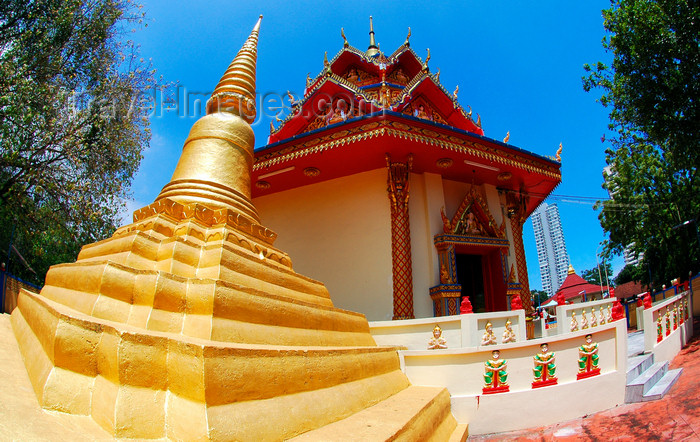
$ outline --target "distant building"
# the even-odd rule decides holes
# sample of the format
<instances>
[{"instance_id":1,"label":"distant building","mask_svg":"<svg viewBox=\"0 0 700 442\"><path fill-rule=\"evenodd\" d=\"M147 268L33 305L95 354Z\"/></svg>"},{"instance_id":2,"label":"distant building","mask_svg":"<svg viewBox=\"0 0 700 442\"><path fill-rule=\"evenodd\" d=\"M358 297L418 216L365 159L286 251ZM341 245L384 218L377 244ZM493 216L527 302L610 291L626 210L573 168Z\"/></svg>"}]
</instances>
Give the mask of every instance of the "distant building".
<instances>
[{"instance_id":1,"label":"distant building","mask_svg":"<svg viewBox=\"0 0 700 442\"><path fill-rule=\"evenodd\" d=\"M643 258L643 253L639 253L638 255L633 252L634 242L629 244L625 247L623 255L624 259L625 265L639 265ZM615 176L617 172L615 171L613 165L608 165L603 170L603 175L605 182L611 177ZM609 198L614 199L619 189L615 188L612 191L608 190Z\"/></svg>"},{"instance_id":2,"label":"distant building","mask_svg":"<svg viewBox=\"0 0 700 442\"><path fill-rule=\"evenodd\" d=\"M551 297L563 283L566 277L570 262L566 247L558 210L556 204L549 205L543 202L531 215L534 230L543 290Z\"/></svg>"}]
</instances>

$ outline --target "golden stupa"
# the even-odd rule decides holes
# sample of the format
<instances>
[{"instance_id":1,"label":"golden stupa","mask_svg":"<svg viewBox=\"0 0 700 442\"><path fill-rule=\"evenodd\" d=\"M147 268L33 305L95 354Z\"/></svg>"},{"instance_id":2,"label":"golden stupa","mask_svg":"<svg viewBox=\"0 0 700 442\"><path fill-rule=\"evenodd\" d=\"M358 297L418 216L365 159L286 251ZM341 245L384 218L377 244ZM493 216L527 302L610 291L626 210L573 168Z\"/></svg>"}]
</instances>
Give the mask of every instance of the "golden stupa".
<instances>
[{"instance_id":1,"label":"golden stupa","mask_svg":"<svg viewBox=\"0 0 700 442\"><path fill-rule=\"evenodd\" d=\"M400 368L396 349L377 347L363 315L334 308L325 285L293 272L289 256L273 247L276 234L263 226L251 201L250 173L253 158L254 134L249 124L255 117L255 76L259 20L207 103L207 113L193 125L172 178L153 203L135 212L132 224L119 228L111 238L83 247L76 262L51 267L40 295L23 290L10 320L40 407L46 409L90 417L115 438L165 438L181 440L283 440L299 435L314 440L353 439L362 440L444 440L465 437L450 413L450 398L446 389L411 386Z\"/></svg>"}]
</instances>

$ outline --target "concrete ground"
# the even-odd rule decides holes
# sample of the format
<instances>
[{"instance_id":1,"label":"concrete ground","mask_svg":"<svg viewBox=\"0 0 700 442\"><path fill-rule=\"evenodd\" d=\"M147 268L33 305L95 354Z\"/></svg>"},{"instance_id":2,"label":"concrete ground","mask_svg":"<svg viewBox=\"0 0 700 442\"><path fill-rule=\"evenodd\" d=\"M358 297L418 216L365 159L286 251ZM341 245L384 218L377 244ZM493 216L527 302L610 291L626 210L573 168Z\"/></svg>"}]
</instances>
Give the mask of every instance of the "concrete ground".
<instances>
[{"instance_id":1,"label":"concrete ground","mask_svg":"<svg viewBox=\"0 0 700 442\"><path fill-rule=\"evenodd\" d=\"M631 404L626 404L581 418L549 426L511 432L468 437L470 441L645 441L653 440L684 441L700 441L700 363L700 318L696 317L694 323L695 334L689 343L671 362L670 368L682 367L683 371L678 381L664 398L651 402ZM636 353L630 347L630 356Z\"/></svg>"}]
</instances>

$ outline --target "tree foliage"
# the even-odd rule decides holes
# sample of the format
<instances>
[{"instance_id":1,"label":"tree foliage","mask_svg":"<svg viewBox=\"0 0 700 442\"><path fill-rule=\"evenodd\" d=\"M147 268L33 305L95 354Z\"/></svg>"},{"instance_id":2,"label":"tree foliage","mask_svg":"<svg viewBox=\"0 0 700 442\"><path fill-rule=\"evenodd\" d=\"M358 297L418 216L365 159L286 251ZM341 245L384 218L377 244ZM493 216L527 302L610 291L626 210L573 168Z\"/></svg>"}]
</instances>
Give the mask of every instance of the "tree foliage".
<instances>
[{"instance_id":1,"label":"tree foliage","mask_svg":"<svg viewBox=\"0 0 700 442\"><path fill-rule=\"evenodd\" d=\"M602 285L607 286L609 281L610 286L614 286L613 279L612 266L609 262L605 262L598 267L596 267L582 271L580 274L581 277L588 282L595 285Z\"/></svg>"},{"instance_id":2,"label":"tree foliage","mask_svg":"<svg viewBox=\"0 0 700 442\"><path fill-rule=\"evenodd\" d=\"M538 306L544 304L547 299L549 299L549 295L545 291L541 290L533 290L535 289L531 290L531 294L533 305Z\"/></svg>"},{"instance_id":3,"label":"tree foliage","mask_svg":"<svg viewBox=\"0 0 700 442\"><path fill-rule=\"evenodd\" d=\"M606 254L621 254L628 245L634 254L643 253L642 272L643 282L667 283L675 277L687 277L689 270L699 270L700 238L696 234L700 220L700 178L697 171L700 161L700 116L698 109L700 88L700 2L688 0L616 0L603 12L605 29L610 33L603 40L603 45L614 57L610 66L600 62L593 66L583 66L588 73L583 80L585 91L602 88L603 94L599 101L610 110L610 128L615 134L606 150L606 161L610 167L603 187L611 193L611 200L603 202L599 217L603 228L609 235L605 250Z\"/></svg>"},{"instance_id":4,"label":"tree foliage","mask_svg":"<svg viewBox=\"0 0 700 442\"><path fill-rule=\"evenodd\" d=\"M618 286L628 282L637 281L641 281L642 279L643 270L638 266L632 264L628 264L621 270L615 278L615 282Z\"/></svg>"},{"instance_id":5,"label":"tree foliage","mask_svg":"<svg viewBox=\"0 0 700 442\"><path fill-rule=\"evenodd\" d=\"M49 265L74 259L81 245L106 237L114 230L129 191L129 185L150 139L148 115L153 104L148 91L155 86L154 72L149 62L140 58L137 47L127 36L144 21L141 8L130 0L2 0L0 4L0 221L3 225L0 236L0 244L6 251L12 236L16 248L26 259L34 273L13 259L9 270L40 284Z\"/></svg>"}]
</instances>

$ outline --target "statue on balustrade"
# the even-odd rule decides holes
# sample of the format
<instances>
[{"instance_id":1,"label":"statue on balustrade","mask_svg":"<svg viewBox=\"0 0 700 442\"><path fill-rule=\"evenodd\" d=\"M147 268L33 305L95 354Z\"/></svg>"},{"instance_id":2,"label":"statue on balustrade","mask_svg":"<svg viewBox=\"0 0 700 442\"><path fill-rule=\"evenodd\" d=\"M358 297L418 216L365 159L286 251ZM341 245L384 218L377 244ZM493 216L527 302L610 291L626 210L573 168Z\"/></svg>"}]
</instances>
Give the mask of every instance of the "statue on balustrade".
<instances>
[{"instance_id":1,"label":"statue on balustrade","mask_svg":"<svg viewBox=\"0 0 700 442\"><path fill-rule=\"evenodd\" d=\"M433 328L433 336L430 340L428 344L428 349L444 349L448 348L446 341L442 336L442 331L438 324Z\"/></svg>"},{"instance_id":2,"label":"statue on balustrade","mask_svg":"<svg viewBox=\"0 0 700 442\"><path fill-rule=\"evenodd\" d=\"M483 346L489 345L493 345L497 344L497 339L493 331L493 327L491 323L487 322L485 327L485 331L482 337L481 344Z\"/></svg>"},{"instance_id":3,"label":"statue on balustrade","mask_svg":"<svg viewBox=\"0 0 700 442\"><path fill-rule=\"evenodd\" d=\"M505 324L505 331L503 332L502 341L503 344L512 342L516 342L516 337L515 333L512 329L512 323L509 318Z\"/></svg>"},{"instance_id":4,"label":"statue on balustrade","mask_svg":"<svg viewBox=\"0 0 700 442\"><path fill-rule=\"evenodd\" d=\"M581 330L586 329L590 326L589 325L585 309L583 309L581 314L582 314Z\"/></svg>"},{"instance_id":5,"label":"statue on balustrade","mask_svg":"<svg viewBox=\"0 0 700 442\"><path fill-rule=\"evenodd\" d=\"M495 349L492 353L492 359L485 361L485 366L484 381L485 385L482 391L485 394L489 394L509 391L509 387L507 381L507 361L500 359L500 351Z\"/></svg>"},{"instance_id":6,"label":"statue on balustrade","mask_svg":"<svg viewBox=\"0 0 700 442\"><path fill-rule=\"evenodd\" d=\"M534 365L533 371L534 379L532 386L534 388L557 384L555 354L554 352L549 351L548 344L544 343L540 347L542 351L533 357Z\"/></svg>"},{"instance_id":7,"label":"statue on balustrade","mask_svg":"<svg viewBox=\"0 0 700 442\"><path fill-rule=\"evenodd\" d=\"M576 318L576 312L574 311L572 311L571 324L570 331L572 332L577 331L579 330L579 326L578 322Z\"/></svg>"},{"instance_id":8,"label":"statue on balustrade","mask_svg":"<svg viewBox=\"0 0 700 442\"><path fill-rule=\"evenodd\" d=\"M473 313L473 308L468 296L464 296L461 302L460 307L460 314L466 314Z\"/></svg>"},{"instance_id":9,"label":"statue on balustrade","mask_svg":"<svg viewBox=\"0 0 700 442\"><path fill-rule=\"evenodd\" d=\"M593 342L591 333L585 336L585 343L579 347L579 358L578 362L579 370L577 375L577 379L585 378L597 375L601 372L598 366L599 361L598 348L598 343Z\"/></svg>"}]
</instances>

